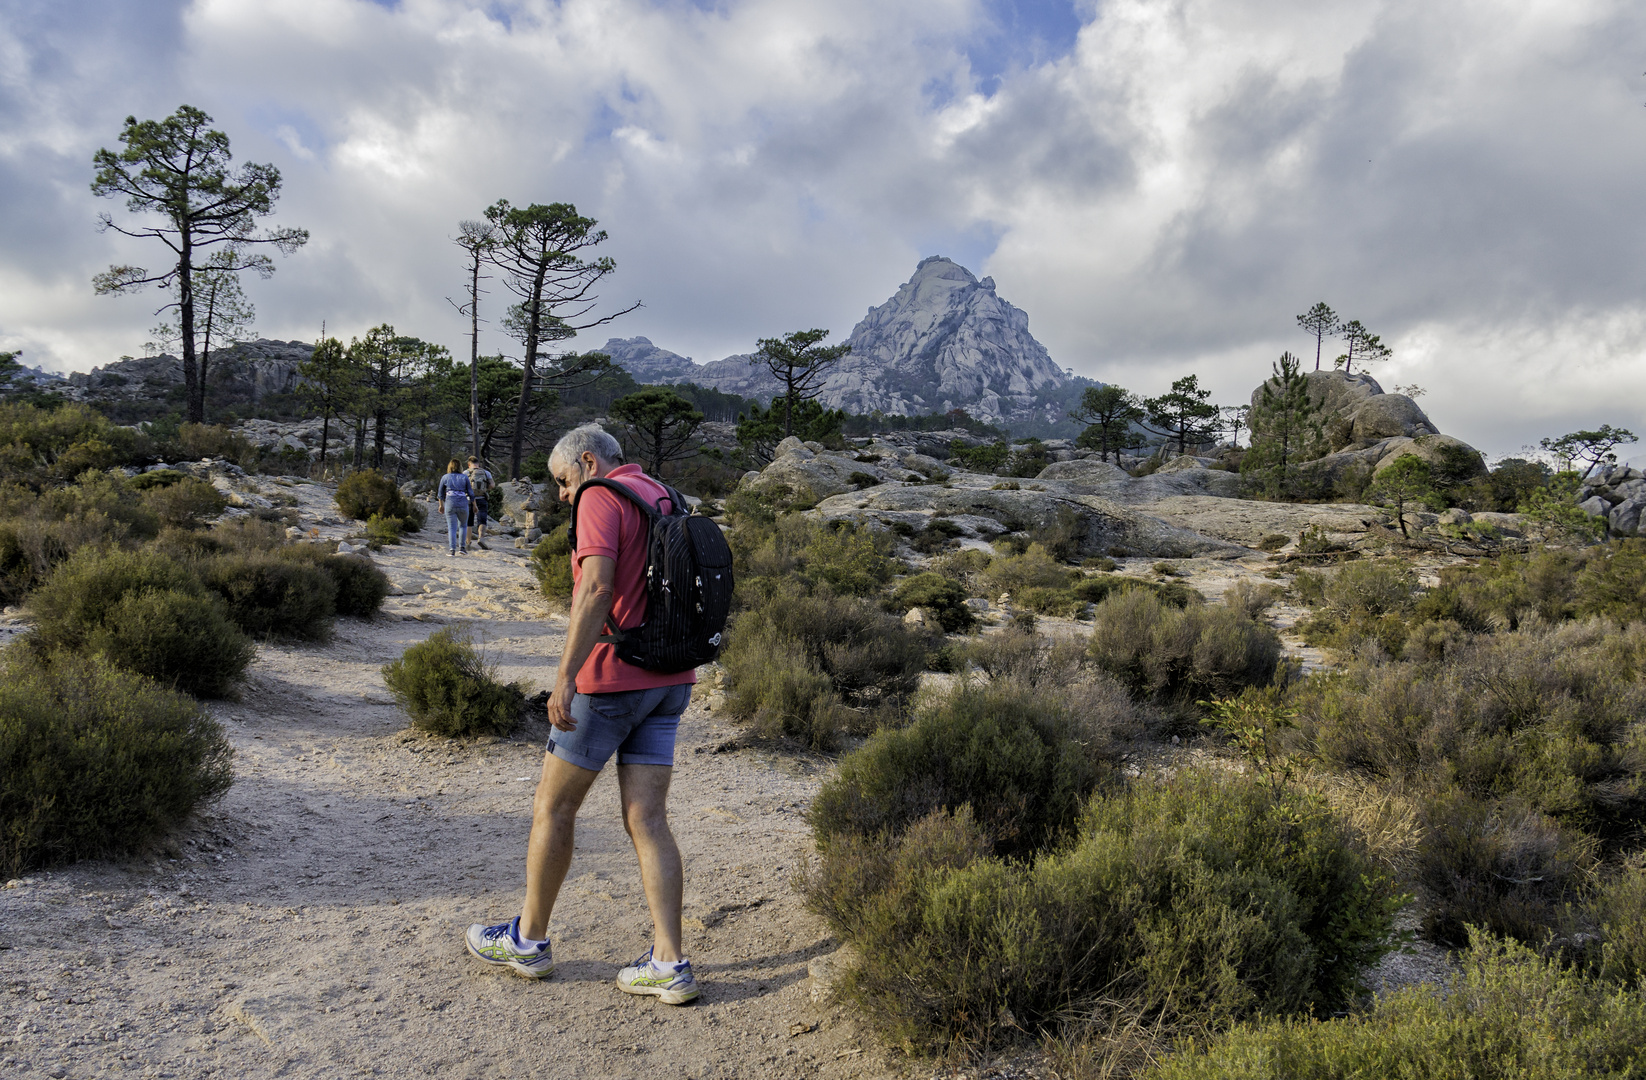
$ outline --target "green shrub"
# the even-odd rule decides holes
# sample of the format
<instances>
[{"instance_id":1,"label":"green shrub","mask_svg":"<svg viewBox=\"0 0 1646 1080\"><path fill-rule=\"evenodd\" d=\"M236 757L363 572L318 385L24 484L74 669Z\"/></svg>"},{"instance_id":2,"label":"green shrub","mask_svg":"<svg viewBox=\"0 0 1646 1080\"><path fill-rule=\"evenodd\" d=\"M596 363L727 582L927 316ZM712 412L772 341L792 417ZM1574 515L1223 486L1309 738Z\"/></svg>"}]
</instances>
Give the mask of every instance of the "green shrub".
<instances>
[{"instance_id":1,"label":"green shrub","mask_svg":"<svg viewBox=\"0 0 1646 1080\"><path fill-rule=\"evenodd\" d=\"M826 846L839 836L895 837L936 810L952 812L965 805L997 854L1029 854L1046 846L1075 822L1082 801L1108 771L1082 741L1082 719L1054 696L1018 685L997 683L984 686L963 685L921 711L907 728L878 731L864 747L842 759L837 775L825 784L814 801L809 819L820 843Z\"/></svg>"},{"instance_id":2,"label":"green shrub","mask_svg":"<svg viewBox=\"0 0 1646 1080\"><path fill-rule=\"evenodd\" d=\"M37 624L28 639L42 655L59 650L85 651L199 697L220 697L229 693L255 655L252 643L230 619L221 600L210 593L190 569L161 553L82 549L57 568L27 602Z\"/></svg>"},{"instance_id":3,"label":"green shrub","mask_svg":"<svg viewBox=\"0 0 1646 1080\"><path fill-rule=\"evenodd\" d=\"M1199 699L1230 696L1245 687L1269 685L1275 678L1281 654L1278 634L1236 609L1206 605L1174 608L1149 591L1133 589L1111 595L1096 607L1089 654L1097 665L1117 678L1136 698L1181 706Z\"/></svg>"},{"instance_id":4,"label":"green shrub","mask_svg":"<svg viewBox=\"0 0 1646 1080\"><path fill-rule=\"evenodd\" d=\"M327 550L327 546L307 543L284 543L273 551L280 558L315 567L328 576L335 588L335 610L337 615L370 619L379 611L390 590L389 578L367 558L359 555L338 555Z\"/></svg>"},{"instance_id":5,"label":"green shrub","mask_svg":"<svg viewBox=\"0 0 1646 1080\"><path fill-rule=\"evenodd\" d=\"M538 449L526 457L522 463L522 471L526 478L535 483L543 483L549 479L548 453Z\"/></svg>"},{"instance_id":6,"label":"green shrub","mask_svg":"<svg viewBox=\"0 0 1646 1080\"><path fill-rule=\"evenodd\" d=\"M1243 1026L1208 1043L1171 1056L1145 1075L1151 1080L1217 1080L1280 1077L1290 1080L1346 1080L1350 1078L1521 1078L1525 1080L1582 1080L1597 1077L1638 1077L1641 1073L1640 1033L1646 1024L1646 998L1591 980L1557 960L1543 959L1526 948L1481 936L1462 957L1462 971L1449 979L1441 993L1431 986L1415 986L1375 999L1367 1012L1342 1019L1286 1018Z\"/></svg>"},{"instance_id":7,"label":"green shrub","mask_svg":"<svg viewBox=\"0 0 1646 1080\"><path fill-rule=\"evenodd\" d=\"M934 517L918 533L913 533L910 542L915 550L925 554L932 554L950 549L957 538L964 534L964 530L957 524L950 520Z\"/></svg>"},{"instance_id":8,"label":"green shrub","mask_svg":"<svg viewBox=\"0 0 1646 1080\"><path fill-rule=\"evenodd\" d=\"M1261 537L1256 547L1260 550L1270 552L1278 551L1291 542L1288 536L1281 534L1267 534Z\"/></svg>"},{"instance_id":9,"label":"green shrub","mask_svg":"<svg viewBox=\"0 0 1646 1080\"><path fill-rule=\"evenodd\" d=\"M1639 991L1646 988L1646 852L1637 852L1621 864L1616 875L1599 888L1589 905L1589 912L1601 930L1603 939L1601 974Z\"/></svg>"},{"instance_id":10,"label":"green shrub","mask_svg":"<svg viewBox=\"0 0 1646 1080\"><path fill-rule=\"evenodd\" d=\"M1023 590L1013 595L1014 602L1024 608L1039 615L1063 618L1075 618L1083 614L1088 602L1067 587L1054 588L1032 587Z\"/></svg>"},{"instance_id":11,"label":"green shrub","mask_svg":"<svg viewBox=\"0 0 1646 1080\"><path fill-rule=\"evenodd\" d=\"M729 682L727 712L751 725L762 737L790 737L820 748L829 747L839 730L871 731L882 720L891 718L915 690L928 653L925 639L865 599L837 596L825 589L808 594L799 582L775 581L733 622L721 660Z\"/></svg>"},{"instance_id":12,"label":"green shrub","mask_svg":"<svg viewBox=\"0 0 1646 1080\"><path fill-rule=\"evenodd\" d=\"M981 573L988 587L995 593L1008 593L1015 597L1024 590L1034 588L1067 588L1073 580L1082 577L1064 567L1039 544L1031 544L1023 554L1003 556L993 559Z\"/></svg>"},{"instance_id":13,"label":"green shrub","mask_svg":"<svg viewBox=\"0 0 1646 1080\"><path fill-rule=\"evenodd\" d=\"M1532 614L1549 623L1598 615L1622 623L1646 620L1646 540L1631 538L1577 550L1547 549L1526 555L1510 555L1472 565L1442 569L1440 587L1418 607L1432 617L1450 617L1477 631L1496 626L1514 630Z\"/></svg>"},{"instance_id":14,"label":"green shrub","mask_svg":"<svg viewBox=\"0 0 1646 1080\"><path fill-rule=\"evenodd\" d=\"M415 727L447 738L509 733L518 724L524 706L526 687L516 682L504 684L497 680L495 669L474 646L471 633L465 628L448 627L407 648L400 658L383 667L384 681Z\"/></svg>"},{"instance_id":15,"label":"green shrub","mask_svg":"<svg viewBox=\"0 0 1646 1080\"><path fill-rule=\"evenodd\" d=\"M872 530L849 522L818 523L796 518L808 527L800 551L805 578L825 584L837 593L858 596L872 596L900 570L900 564L888 555L893 545L892 534Z\"/></svg>"},{"instance_id":16,"label":"green shrub","mask_svg":"<svg viewBox=\"0 0 1646 1080\"><path fill-rule=\"evenodd\" d=\"M562 604L569 604L572 596L573 582L568 525L561 525L545 534L531 552L530 567L544 596L551 601Z\"/></svg>"},{"instance_id":17,"label":"green shrub","mask_svg":"<svg viewBox=\"0 0 1646 1080\"><path fill-rule=\"evenodd\" d=\"M917 606L937 620L946 632L955 633L970 629L975 623L975 615L966 604L967 590L961 583L934 571L926 571L903 578L895 588L889 601L890 609L901 614Z\"/></svg>"},{"instance_id":18,"label":"green shrub","mask_svg":"<svg viewBox=\"0 0 1646 1080\"><path fill-rule=\"evenodd\" d=\"M1461 947L1468 943L1470 926L1539 946L1564 927L1568 902L1575 899L1578 887L1594 864L1594 843L1581 834L1563 828L1519 799L1483 800L1455 791L1432 796L1422 808L1420 819L1423 834L1414 862L1414 877L1423 895L1423 934L1442 946Z\"/></svg>"},{"instance_id":19,"label":"green shrub","mask_svg":"<svg viewBox=\"0 0 1646 1080\"><path fill-rule=\"evenodd\" d=\"M1294 690L1303 749L1333 770L1355 772L1436 792L1455 785L1481 800L1515 795L1570 828L1592 833L1614 848L1634 836L1640 814L1646 810L1646 763L1639 752L1639 718L1646 714L1646 690L1639 678L1646 652L1646 627L1619 628L1597 620L1470 640L1447 649L1445 665L1355 663L1335 674L1312 677Z\"/></svg>"},{"instance_id":20,"label":"green shrub","mask_svg":"<svg viewBox=\"0 0 1646 1080\"><path fill-rule=\"evenodd\" d=\"M5 678L0 681L0 876L10 876L31 868L75 859L136 851L201 805L222 795L232 782L231 750L216 722L195 701L100 660L61 654L42 659L14 649L5 655Z\"/></svg>"},{"instance_id":21,"label":"green shrub","mask_svg":"<svg viewBox=\"0 0 1646 1080\"><path fill-rule=\"evenodd\" d=\"M414 532L421 529L426 519L426 510L402 495L392 480L372 468L350 474L339 482L334 501L342 513L351 518L366 521L373 515L399 519L403 522L403 531Z\"/></svg>"},{"instance_id":22,"label":"green shrub","mask_svg":"<svg viewBox=\"0 0 1646 1080\"><path fill-rule=\"evenodd\" d=\"M406 523L404 519L396 517L387 517L374 513L367 520L365 535L369 546L376 550L385 545L399 545Z\"/></svg>"},{"instance_id":23,"label":"green shrub","mask_svg":"<svg viewBox=\"0 0 1646 1080\"><path fill-rule=\"evenodd\" d=\"M311 562L281 557L275 553L229 553L205 559L199 570L205 585L224 600L229 617L248 634L258 637L273 636L323 641L330 637L332 619L336 616L338 587L331 573Z\"/></svg>"},{"instance_id":24,"label":"green shrub","mask_svg":"<svg viewBox=\"0 0 1646 1080\"><path fill-rule=\"evenodd\" d=\"M71 403L44 410L31 404L0 403L0 477L6 481L40 485L52 481L61 482L79 476L88 469L103 470L122 465L146 452L149 440L135 431L118 426L86 404Z\"/></svg>"},{"instance_id":25,"label":"green shrub","mask_svg":"<svg viewBox=\"0 0 1646 1080\"><path fill-rule=\"evenodd\" d=\"M1418 602L1419 584L1416 575L1407 564L1381 559L1348 563L1335 573L1319 579L1319 602L1323 610L1301 629L1308 644L1323 645L1348 653L1365 641L1375 641L1386 656L1401 656L1410 630L1409 620Z\"/></svg>"},{"instance_id":26,"label":"green shrub","mask_svg":"<svg viewBox=\"0 0 1646 1080\"><path fill-rule=\"evenodd\" d=\"M228 505L228 500L215 486L206 481L190 477L185 477L172 484L152 487L143 492L143 504L165 525L185 529L201 529L209 520L222 516Z\"/></svg>"},{"instance_id":27,"label":"green shrub","mask_svg":"<svg viewBox=\"0 0 1646 1080\"><path fill-rule=\"evenodd\" d=\"M1183 773L1169 781L1093 797L1070 844L1029 864L978 855L986 840L968 813L937 812L898 836L831 840L805 883L806 899L863 958L844 984L876 1024L905 1045L924 1050L997 1042L1013 1027L1034 1031L1097 1002L1117 1003L1166 1023L1189 1021L1213 1027L1254 1015L1330 1012L1353 1000L1362 973L1391 947L1392 918L1403 899L1355 846L1342 824L1318 800L1244 776Z\"/></svg>"},{"instance_id":28,"label":"green shrub","mask_svg":"<svg viewBox=\"0 0 1646 1080\"><path fill-rule=\"evenodd\" d=\"M172 468L156 468L131 477L126 481L133 489L142 492L157 488L167 487L178 483L185 479L186 474Z\"/></svg>"},{"instance_id":29,"label":"green shrub","mask_svg":"<svg viewBox=\"0 0 1646 1080\"><path fill-rule=\"evenodd\" d=\"M1153 582L1143 579L1117 575L1099 575L1082 579L1071 586L1072 593L1083 601L1090 603L1101 603L1110 596L1131 590L1141 590L1153 594L1161 603L1180 608L1204 602L1204 598L1192 587L1180 581Z\"/></svg>"}]
</instances>

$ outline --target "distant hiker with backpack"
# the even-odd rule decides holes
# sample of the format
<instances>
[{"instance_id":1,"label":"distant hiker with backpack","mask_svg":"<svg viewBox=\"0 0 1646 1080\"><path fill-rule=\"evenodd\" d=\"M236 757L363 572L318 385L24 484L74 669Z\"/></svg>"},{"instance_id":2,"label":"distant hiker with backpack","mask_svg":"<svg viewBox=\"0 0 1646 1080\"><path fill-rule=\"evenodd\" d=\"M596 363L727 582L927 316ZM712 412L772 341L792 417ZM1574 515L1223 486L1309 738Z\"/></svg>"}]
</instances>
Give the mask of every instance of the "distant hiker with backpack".
<instances>
[{"instance_id":1,"label":"distant hiker with backpack","mask_svg":"<svg viewBox=\"0 0 1646 1080\"><path fill-rule=\"evenodd\" d=\"M465 474L469 481L472 494L469 521L475 543L483 550L490 550L484 542L484 530L488 520L489 502L489 495L495 485L493 474L482 465L477 457L470 456Z\"/></svg>"},{"instance_id":2,"label":"distant hiker with backpack","mask_svg":"<svg viewBox=\"0 0 1646 1080\"><path fill-rule=\"evenodd\" d=\"M576 813L604 764L615 752L623 819L636 851L654 927L653 945L632 965L621 969L616 984L627 993L658 996L665 1004L685 1004L700 992L680 936L684 870L666 815L677 726L689 700L696 665L715 658L729 607L732 583L730 551L718 527L706 518L690 515L682 495L626 463L616 439L596 425L584 425L562 437L548 459L562 501L571 504L573 595L567 636L547 711L553 730L534 800L526 873L526 895L520 916L495 926L470 925L465 938L470 953L487 963L540 979L555 969L548 935L550 915L572 860Z\"/></svg>"},{"instance_id":3,"label":"distant hiker with backpack","mask_svg":"<svg viewBox=\"0 0 1646 1080\"><path fill-rule=\"evenodd\" d=\"M449 462L447 473L442 476L437 489L437 502L448 523L449 555L467 554L468 520L472 493L469 479L460 469L458 461L452 458Z\"/></svg>"}]
</instances>

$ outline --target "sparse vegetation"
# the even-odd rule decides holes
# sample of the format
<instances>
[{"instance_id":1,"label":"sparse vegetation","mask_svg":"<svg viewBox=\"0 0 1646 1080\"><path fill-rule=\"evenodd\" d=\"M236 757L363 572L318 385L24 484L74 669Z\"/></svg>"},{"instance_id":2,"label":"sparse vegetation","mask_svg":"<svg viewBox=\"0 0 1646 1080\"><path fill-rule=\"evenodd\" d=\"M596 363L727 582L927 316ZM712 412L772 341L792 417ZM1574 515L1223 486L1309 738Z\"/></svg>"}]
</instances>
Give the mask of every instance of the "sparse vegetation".
<instances>
[{"instance_id":1,"label":"sparse vegetation","mask_svg":"<svg viewBox=\"0 0 1646 1080\"><path fill-rule=\"evenodd\" d=\"M1136 698L1182 708L1196 700L1227 696L1247 687L1271 684L1279 670L1280 642L1274 631L1239 610L1227 606L1197 605L1176 609L1149 591L1133 588L1110 596L1096 607L1089 653L1095 664L1118 679Z\"/></svg>"}]
</instances>

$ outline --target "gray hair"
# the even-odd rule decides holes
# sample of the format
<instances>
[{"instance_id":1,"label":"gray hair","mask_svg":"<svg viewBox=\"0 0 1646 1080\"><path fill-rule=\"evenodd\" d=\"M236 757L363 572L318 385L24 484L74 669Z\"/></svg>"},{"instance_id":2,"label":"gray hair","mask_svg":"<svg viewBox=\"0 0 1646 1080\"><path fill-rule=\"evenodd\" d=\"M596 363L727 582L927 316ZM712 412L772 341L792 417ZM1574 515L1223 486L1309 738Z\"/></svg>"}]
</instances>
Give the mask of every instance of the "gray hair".
<instances>
[{"instance_id":1,"label":"gray hair","mask_svg":"<svg viewBox=\"0 0 1646 1080\"><path fill-rule=\"evenodd\" d=\"M563 436L555 445L549 457L550 467L569 464L579 460L584 452L591 452L604 463L619 464L624 460L622 448L616 439L597 424L590 423L577 427Z\"/></svg>"}]
</instances>

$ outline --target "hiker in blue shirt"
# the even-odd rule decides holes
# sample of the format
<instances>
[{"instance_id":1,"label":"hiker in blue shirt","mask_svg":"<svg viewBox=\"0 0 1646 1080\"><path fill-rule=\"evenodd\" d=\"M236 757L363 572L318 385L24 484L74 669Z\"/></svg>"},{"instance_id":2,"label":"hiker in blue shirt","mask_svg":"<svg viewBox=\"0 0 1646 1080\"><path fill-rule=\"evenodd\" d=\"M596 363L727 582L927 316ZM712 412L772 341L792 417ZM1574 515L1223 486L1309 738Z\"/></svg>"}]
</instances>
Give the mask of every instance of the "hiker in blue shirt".
<instances>
[{"instance_id":1,"label":"hiker in blue shirt","mask_svg":"<svg viewBox=\"0 0 1646 1080\"><path fill-rule=\"evenodd\" d=\"M441 510L446 516L448 525L449 555L467 554L468 524L472 488L469 478L461 469L458 461L453 459L449 462L447 473L441 477L437 491L437 499Z\"/></svg>"}]
</instances>

